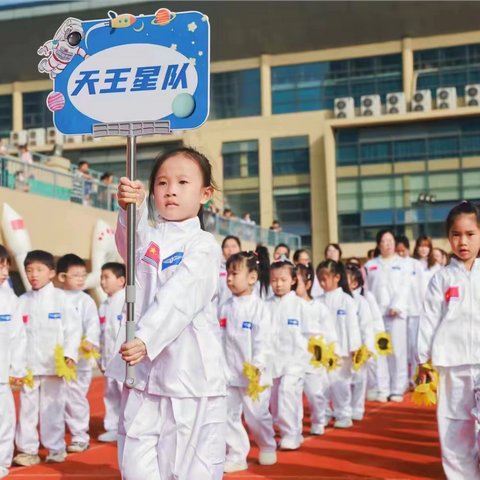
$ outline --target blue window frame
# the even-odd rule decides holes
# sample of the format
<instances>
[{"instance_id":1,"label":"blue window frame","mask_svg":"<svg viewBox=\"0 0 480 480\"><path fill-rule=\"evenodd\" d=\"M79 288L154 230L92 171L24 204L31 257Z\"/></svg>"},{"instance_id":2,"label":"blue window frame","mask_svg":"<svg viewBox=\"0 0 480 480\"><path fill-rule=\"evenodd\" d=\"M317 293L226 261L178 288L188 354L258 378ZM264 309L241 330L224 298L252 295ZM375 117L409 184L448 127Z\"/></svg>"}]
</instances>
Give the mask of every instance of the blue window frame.
<instances>
[{"instance_id":1,"label":"blue window frame","mask_svg":"<svg viewBox=\"0 0 480 480\"><path fill-rule=\"evenodd\" d=\"M234 178L257 177L259 169L258 166L259 162L258 153L258 140L251 140L253 141L231 142L227 142L222 145L223 168L224 178Z\"/></svg>"},{"instance_id":2,"label":"blue window frame","mask_svg":"<svg viewBox=\"0 0 480 480\"><path fill-rule=\"evenodd\" d=\"M306 174L310 172L309 143L308 136L292 137L272 139L272 157L273 175L279 175Z\"/></svg>"},{"instance_id":3,"label":"blue window frame","mask_svg":"<svg viewBox=\"0 0 480 480\"><path fill-rule=\"evenodd\" d=\"M23 129L46 128L53 126L53 113L47 108L46 99L50 91L31 92L23 94Z\"/></svg>"},{"instance_id":4,"label":"blue window frame","mask_svg":"<svg viewBox=\"0 0 480 480\"><path fill-rule=\"evenodd\" d=\"M12 111L12 95L6 95L4 96L0 96L0 135L3 137L8 137L9 133L12 129L13 118Z\"/></svg>"}]
</instances>

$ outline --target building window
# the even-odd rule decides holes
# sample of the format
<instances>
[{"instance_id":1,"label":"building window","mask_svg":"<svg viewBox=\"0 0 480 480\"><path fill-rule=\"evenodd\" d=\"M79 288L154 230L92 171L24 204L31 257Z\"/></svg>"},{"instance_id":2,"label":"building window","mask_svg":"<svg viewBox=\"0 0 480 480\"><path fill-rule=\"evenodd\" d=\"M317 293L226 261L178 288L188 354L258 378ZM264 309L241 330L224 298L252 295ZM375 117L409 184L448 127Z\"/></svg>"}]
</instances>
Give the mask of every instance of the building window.
<instances>
[{"instance_id":1,"label":"building window","mask_svg":"<svg viewBox=\"0 0 480 480\"><path fill-rule=\"evenodd\" d=\"M414 63L415 71L418 76L417 81L417 90L428 89L432 90L432 96L436 98L436 89L439 87L457 87L457 96L464 97L466 84L480 84L480 44L467 45L416 51L414 53Z\"/></svg>"},{"instance_id":2,"label":"building window","mask_svg":"<svg viewBox=\"0 0 480 480\"><path fill-rule=\"evenodd\" d=\"M46 99L50 91L43 91L39 92L23 93L23 129L46 128L53 126L53 113L47 108Z\"/></svg>"},{"instance_id":3,"label":"building window","mask_svg":"<svg viewBox=\"0 0 480 480\"><path fill-rule=\"evenodd\" d=\"M258 147L258 140L251 140L253 141L233 142L222 143L223 166L224 179L237 178L258 177L259 168Z\"/></svg>"},{"instance_id":4,"label":"building window","mask_svg":"<svg viewBox=\"0 0 480 480\"><path fill-rule=\"evenodd\" d=\"M292 137L272 139L272 155L273 175L308 174L310 170L309 139L307 135L300 137Z\"/></svg>"},{"instance_id":5,"label":"building window","mask_svg":"<svg viewBox=\"0 0 480 480\"><path fill-rule=\"evenodd\" d=\"M12 129L13 118L12 117L12 95L6 95L4 96L0 96L0 135L3 139L3 137L8 137L10 132Z\"/></svg>"},{"instance_id":6,"label":"building window","mask_svg":"<svg viewBox=\"0 0 480 480\"><path fill-rule=\"evenodd\" d=\"M272 112L276 114L327 109L333 109L334 98L353 96L358 107L361 95L380 94L384 98L387 93L402 91L402 61L400 53L381 56L286 66L272 68Z\"/></svg>"},{"instance_id":7,"label":"building window","mask_svg":"<svg viewBox=\"0 0 480 480\"><path fill-rule=\"evenodd\" d=\"M276 220L280 221L283 232L300 235L302 239L302 245L311 246L311 215L310 192L310 188L287 188L285 189L274 189L274 216Z\"/></svg>"},{"instance_id":8,"label":"building window","mask_svg":"<svg viewBox=\"0 0 480 480\"><path fill-rule=\"evenodd\" d=\"M250 218L260 225L260 207L259 192L258 191L248 191L244 192L234 191L225 192L225 207L231 210L237 218L241 218L248 213L250 214Z\"/></svg>"},{"instance_id":9,"label":"building window","mask_svg":"<svg viewBox=\"0 0 480 480\"><path fill-rule=\"evenodd\" d=\"M209 119L212 120L239 117L259 116L261 112L260 87L260 69L250 69L252 70L237 71L213 74L211 76L211 102Z\"/></svg>"}]
</instances>

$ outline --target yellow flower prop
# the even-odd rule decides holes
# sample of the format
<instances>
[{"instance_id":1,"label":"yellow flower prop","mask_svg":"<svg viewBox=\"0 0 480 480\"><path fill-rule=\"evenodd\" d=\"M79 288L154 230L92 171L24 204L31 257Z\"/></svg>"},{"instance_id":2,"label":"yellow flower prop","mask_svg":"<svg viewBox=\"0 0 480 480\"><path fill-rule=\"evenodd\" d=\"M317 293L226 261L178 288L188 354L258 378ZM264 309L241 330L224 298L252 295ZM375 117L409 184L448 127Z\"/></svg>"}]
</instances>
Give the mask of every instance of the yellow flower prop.
<instances>
[{"instance_id":1,"label":"yellow flower prop","mask_svg":"<svg viewBox=\"0 0 480 480\"><path fill-rule=\"evenodd\" d=\"M330 356L328 360L327 371L328 372L330 372L336 370L340 365L341 364L340 359L335 353L334 355L334 344L329 344Z\"/></svg>"},{"instance_id":2,"label":"yellow flower prop","mask_svg":"<svg viewBox=\"0 0 480 480\"><path fill-rule=\"evenodd\" d=\"M34 381L33 374L30 368L27 367L27 376L23 377L21 383L21 384L30 388L33 388L34 384ZM13 384L13 377L9 377L9 382L12 387Z\"/></svg>"},{"instance_id":3,"label":"yellow flower prop","mask_svg":"<svg viewBox=\"0 0 480 480\"><path fill-rule=\"evenodd\" d=\"M94 348L88 352L85 348L87 343L86 336L83 336L82 339L79 349L79 359L82 358L88 360L93 359L91 358L98 359L101 357L100 353Z\"/></svg>"},{"instance_id":4,"label":"yellow flower prop","mask_svg":"<svg viewBox=\"0 0 480 480\"><path fill-rule=\"evenodd\" d=\"M247 391L247 395L254 401L259 401L259 394L266 390L270 385L261 386L259 385L261 373L256 367L246 362L245 361L243 372L250 382Z\"/></svg>"},{"instance_id":5,"label":"yellow flower prop","mask_svg":"<svg viewBox=\"0 0 480 480\"><path fill-rule=\"evenodd\" d=\"M376 349L379 355L381 355L385 356L393 354L393 350L391 342L391 334L388 334L384 332L383 332L376 334Z\"/></svg>"},{"instance_id":6,"label":"yellow flower prop","mask_svg":"<svg viewBox=\"0 0 480 480\"><path fill-rule=\"evenodd\" d=\"M65 360L63 348L58 344L55 349L55 353L54 355L56 371L58 377L65 377L66 381L76 380L76 364L72 367L68 366Z\"/></svg>"},{"instance_id":7,"label":"yellow flower prop","mask_svg":"<svg viewBox=\"0 0 480 480\"><path fill-rule=\"evenodd\" d=\"M329 361L333 352L331 346L334 344L327 345L329 344L324 343L324 337L322 336L318 337L313 336L309 337L308 350L312 355L310 362L310 364L317 368L323 366L326 368L328 367Z\"/></svg>"},{"instance_id":8,"label":"yellow flower prop","mask_svg":"<svg viewBox=\"0 0 480 480\"><path fill-rule=\"evenodd\" d=\"M420 383L419 374L419 368L417 367L415 375L415 384L417 385L412 395L412 400L416 405L420 406L423 404L427 406L436 405L437 401L437 395L436 393L438 385L438 373L434 370L429 362L428 362L422 366L429 370L433 373L433 380L427 375L426 379L426 383Z\"/></svg>"},{"instance_id":9,"label":"yellow flower prop","mask_svg":"<svg viewBox=\"0 0 480 480\"><path fill-rule=\"evenodd\" d=\"M370 357L371 355L366 346L367 345L362 345L359 350L355 352L353 360L353 368L356 372L357 371L365 364Z\"/></svg>"}]
</instances>

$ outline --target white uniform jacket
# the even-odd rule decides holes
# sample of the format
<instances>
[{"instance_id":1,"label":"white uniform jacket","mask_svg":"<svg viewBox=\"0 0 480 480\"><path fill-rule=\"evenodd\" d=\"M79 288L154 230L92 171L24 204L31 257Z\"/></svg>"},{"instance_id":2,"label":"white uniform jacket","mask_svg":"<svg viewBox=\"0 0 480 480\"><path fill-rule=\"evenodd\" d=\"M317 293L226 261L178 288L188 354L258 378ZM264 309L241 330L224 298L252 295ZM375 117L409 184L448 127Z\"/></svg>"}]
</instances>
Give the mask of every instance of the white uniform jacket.
<instances>
[{"instance_id":1,"label":"white uniform jacket","mask_svg":"<svg viewBox=\"0 0 480 480\"><path fill-rule=\"evenodd\" d=\"M362 344L366 346L369 352L375 353L375 336L373 322L374 324L374 318L369 303L361 293L361 288L357 288L353 293L353 297L356 305L360 331Z\"/></svg>"},{"instance_id":2,"label":"white uniform jacket","mask_svg":"<svg viewBox=\"0 0 480 480\"><path fill-rule=\"evenodd\" d=\"M407 298L408 300L408 315L412 317L418 317L421 311L427 285L424 278L425 272L423 267L419 260L411 257L407 257L403 259L407 269L407 275L410 279L410 286Z\"/></svg>"},{"instance_id":3,"label":"white uniform jacket","mask_svg":"<svg viewBox=\"0 0 480 480\"><path fill-rule=\"evenodd\" d=\"M262 373L261 380L262 385L271 384L271 359L272 355L270 339L271 329L270 313L264 302L254 294L238 297L233 295L221 308L219 322L222 332L224 353L230 374L229 385L234 386L248 386L249 381L243 373L244 362L250 363L259 369Z\"/></svg>"},{"instance_id":4,"label":"white uniform jacket","mask_svg":"<svg viewBox=\"0 0 480 480\"><path fill-rule=\"evenodd\" d=\"M33 375L44 375L57 376L56 372L54 355L56 346L59 345L63 347L65 357L69 357L77 363L78 354L82 333L82 323L79 315L74 305L63 290L58 289L50 282L40 290L27 292L20 297L20 309L27 336L27 365L32 371Z\"/></svg>"},{"instance_id":5,"label":"white uniform jacket","mask_svg":"<svg viewBox=\"0 0 480 480\"><path fill-rule=\"evenodd\" d=\"M123 312L125 301L125 290L123 289L108 297L106 301L101 304L99 309L100 325L101 334L100 335L100 344L101 356L100 365L102 370L105 371L110 361L116 355L115 348L116 340L120 327L122 324Z\"/></svg>"},{"instance_id":6,"label":"white uniform jacket","mask_svg":"<svg viewBox=\"0 0 480 480\"><path fill-rule=\"evenodd\" d=\"M402 258L396 255L389 261L384 261L381 257L377 257L366 263L365 267L367 271L369 291L372 292L376 299L383 316L388 316L390 310L395 310L400 312L400 317L407 318L409 311L409 303L408 299L410 285L408 268Z\"/></svg>"},{"instance_id":7,"label":"white uniform jacket","mask_svg":"<svg viewBox=\"0 0 480 480\"><path fill-rule=\"evenodd\" d=\"M100 329L98 311L95 302L91 296L81 291L65 291L69 302L72 301L81 319L82 327L82 337L83 337L97 348L100 348ZM82 358L78 362L78 371L88 371L92 369L93 361Z\"/></svg>"},{"instance_id":8,"label":"white uniform jacket","mask_svg":"<svg viewBox=\"0 0 480 480\"><path fill-rule=\"evenodd\" d=\"M147 357L136 367L137 389L153 394L178 398L219 396L226 395L226 384L223 369L223 355L220 340L220 330L214 304L217 291L221 258L221 249L213 235L202 230L197 217L181 222L168 222L159 217L154 228L147 222L147 209L145 203L137 210L136 249L136 300L135 307L136 337L142 340L147 348ZM117 248L122 256L126 260L126 214L121 210L116 233ZM123 383L125 376L125 363L119 354L112 359L107 370L107 375ZM121 328L115 348L118 352L125 339L125 328Z\"/></svg>"},{"instance_id":9,"label":"white uniform jacket","mask_svg":"<svg viewBox=\"0 0 480 480\"><path fill-rule=\"evenodd\" d=\"M354 299L339 287L335 290L324 293L320 300L326 305L334 318L338 340L338 355L341 357L348 357L351 353L356 351L360 348L362 344L357 311Z\"/></svg>"},{"instance_id":10,"label":"white uniform jacket","mask_svg":"<svg viewBox=\"0 0 480 480\"><path fill-rule=\"evenodd\" d=\"M418 361L425 364L431 357L434 366L451 367L466 365L480 364L480 259L476 259L471 271L467 271L462 262L452 258L451 264L437 272L429 284L420 320L417 342Z\"/></svg>"},{"instance_id":11,"label":"white uniform jacket","mask_svg":"<svg viewBox=\"0 0 480 480\"><path fill-rule=\"evenodd\" d=\"M428 263L426 259L420 259L419 262L421 263L423 271L423 277L424 285L423 290L425 295L429 284L431 280L436 273L443 268L440 264L436 264L430 268L428 267ZM422 301L422 307L423 305L423 299Z\"/></svg>"},{"instance_id":12,"label":"white uniform jacket","mask_svg":"<svg viewBox=\"0 0 480 480\"><path fill-rule=\"evenodd\" d=\"M219 313L221 307L225 304L228 299L232 297L232 294L230 290L227 285L227 276L228 276L226 268L226 262L222 261L220 267L218 287L217 296L217 308Z\"/></svg>"},{"instance_id":13,"label":"white uniform jacket","mask_svg":"<svg viewBox=\"0 0 480 480\"><path fill-rule=\"evenodd\" d=\"M26 364L26 333L22 321L22 317L19 308L19 300L10 288L0 288L0 384L9 384L9 376L20 378L27 375Z\"/></svg>"},{"instance_id":14,"label":"white uniform jacket","mask_svg":"<svg viewBox=\"0 0 480 480\"><path fill-rule=\"evenodd\" d=\"M372 322L374 333L375 335L379 333L385 333L385 325L383 317L376 300L374 295L369 291L364 292L364 297L367 301L369 305L372 316Z\"/></svg>"}]
</instances>

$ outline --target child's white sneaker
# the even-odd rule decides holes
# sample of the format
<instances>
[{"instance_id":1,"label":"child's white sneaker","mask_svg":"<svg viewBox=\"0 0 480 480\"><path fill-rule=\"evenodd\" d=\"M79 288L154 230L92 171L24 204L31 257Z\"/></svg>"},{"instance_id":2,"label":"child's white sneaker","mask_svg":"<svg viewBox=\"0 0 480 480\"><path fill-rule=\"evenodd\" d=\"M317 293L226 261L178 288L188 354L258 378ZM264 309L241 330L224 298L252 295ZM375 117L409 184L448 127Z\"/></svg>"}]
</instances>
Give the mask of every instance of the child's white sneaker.
<instances>
[{"instance_id":1,"label":"child's white sneaker","mask_svg":"<svg viewBox=\"0 0 480 480\"><path fill-rule=\"evenodd\" d=\"M329 425L329 424L333 419L333 417L331 416L326 416L325 419L325 425L323 426L328 427Z\"/></svg>"},{"instance_id":2,"label":"child's white sneaker","mask_svg":"<svg viewBox=\"0 0 480 480\"><path fill-rule=\"evenodd\" d=\"M0 466L0 479L5 477L9 474L9 470L7 468Z\"/></svg>"},{"instance_id":3,"label":"child's white sneaker","mask_svg":"<svg viewBox=\"0 0 480 480\"><path fill-rule=\"evenodd\" d=\"M391 395L390 397L390 401L397 403L402 403L403 401L403 395Z\"/></svg>"},{"instance_id":4,"label":"child's white sneaker","mask_svg":"<svg viewBox=\"0 0 480 480\"><path fill-rule=\"evenodd\" d=\"M371 391L367 393L367 401L371 402L375 402L379 400L378 399L379 395L375 392L373 391Z\"/></svg>"},{"instance_id":5,"label":"child's white sneaker","mask_svg":"<svg viewBox=\"0 0 480 480\"><path fill-rule=\"evenodd\" d=\"M248 468L246 464L242 464L231 462L225 462L224 467L224 472L226 473L230 473L242 471L247 470Z\"/></svg>"},{"instance_id":6,"label":"child's white sneaker","mask_svg":"<svg viewBox=\"0 0 480 480\"><path fill-rule=\"evenodd\" d=\"M53 453L54 452L49 452L46 458L46 463L63 463L67 456L66 450L61 452Z\"/></svg>"},{"instance_id":7,"label":"child's white sneaker","mask_svg":"<svg viewBox=\"0 0 480 480\"><path fill-rule=\"evenodd\" d=\"M282 438L280 444L280 449L283 450L297 450L300 446L301 442L297 439L291 438Z\"/></svg>"},{"instance_id":8,"label":"child's white sneaker","mask_svg":"<svg viewBox=\"0 0 480 480\"><path fill-rule=\"evenodd\" d=\"M357 421L362 421L363 419L363 414L354 414L356 413L352 414L352 420Z\"/></svg>"},{"instance_id":9,"label":"child's white sneaker","mask_svg":"<svg viewBox=\"0 0 480 480\"><path fill-rule=\"evenodd\" d=\"M109 431L102 434L98 437L98 441L101 442L117 442L117 432L113 431Z\"/></svg>"},{"instance_id":10,"label":"child's white sneaker","mask_svg":"<svg viewBox=\"0 0 480 480\"><path fill-rule=\"evenodd\" d=\"M311 425L311 429L310 431L311 435L318 435L316 436L323 435L325 432L325 428L323 425L317 424L313 424Z\"/></svg>"},{"instance_id":11,"label":"child's white sneaker","mask_svg":"<svg viewBox=\"0 0 480 480\"><path fill-rule=\"evenodd\" d=\"M72 442L70 446L68 446L67 451L69 453L79 453L84 452L90 448L90 446L88 442Z\"/></svg>"},{"instance_id":12,"label":"child's white sneaker","mask_svg":"<svg viewBox=\"0 0 480 480\"><path fill-rule=\"evenodd\" d=\"M259 457L259 464L264 466L273 465L277 463L277 456L276 452L260 452Z\"/></svg>"},{"instance_id":13,"label":"child's white sneaker","mask_svg":"<svg viewBox=\"0 0 480 480\"><path fill-rule=\"evenodd\" d=\"M387 403L388 401L388 397L385 395L378 395L377 399L376 401L380 403Z\"/></svg>"},{"instance_id":14,"label":"child's white sneaker","mask_svg":"<svg viewBox=\"0 0 480 480\"><path fill-rule=\"evenodd\" d=\"M353 423L351 419L347 418L339 420L337 420L334 424L334 428L343 428L341 429L351 428L353 425Z\"/></svg>"},{"instance_id":15,"label":"child's white sneaker","mask_svg":"<svg viewBox=\"0 0 480 480\"><path fill-rule=\"evenodd\" d=\"M19 453L19 454L15 456L13 460L13 464L19 466L24 466L26 467L39 464L41 460L39 456L37 455L23 453Z\"/></svg>"}]
</instances>

